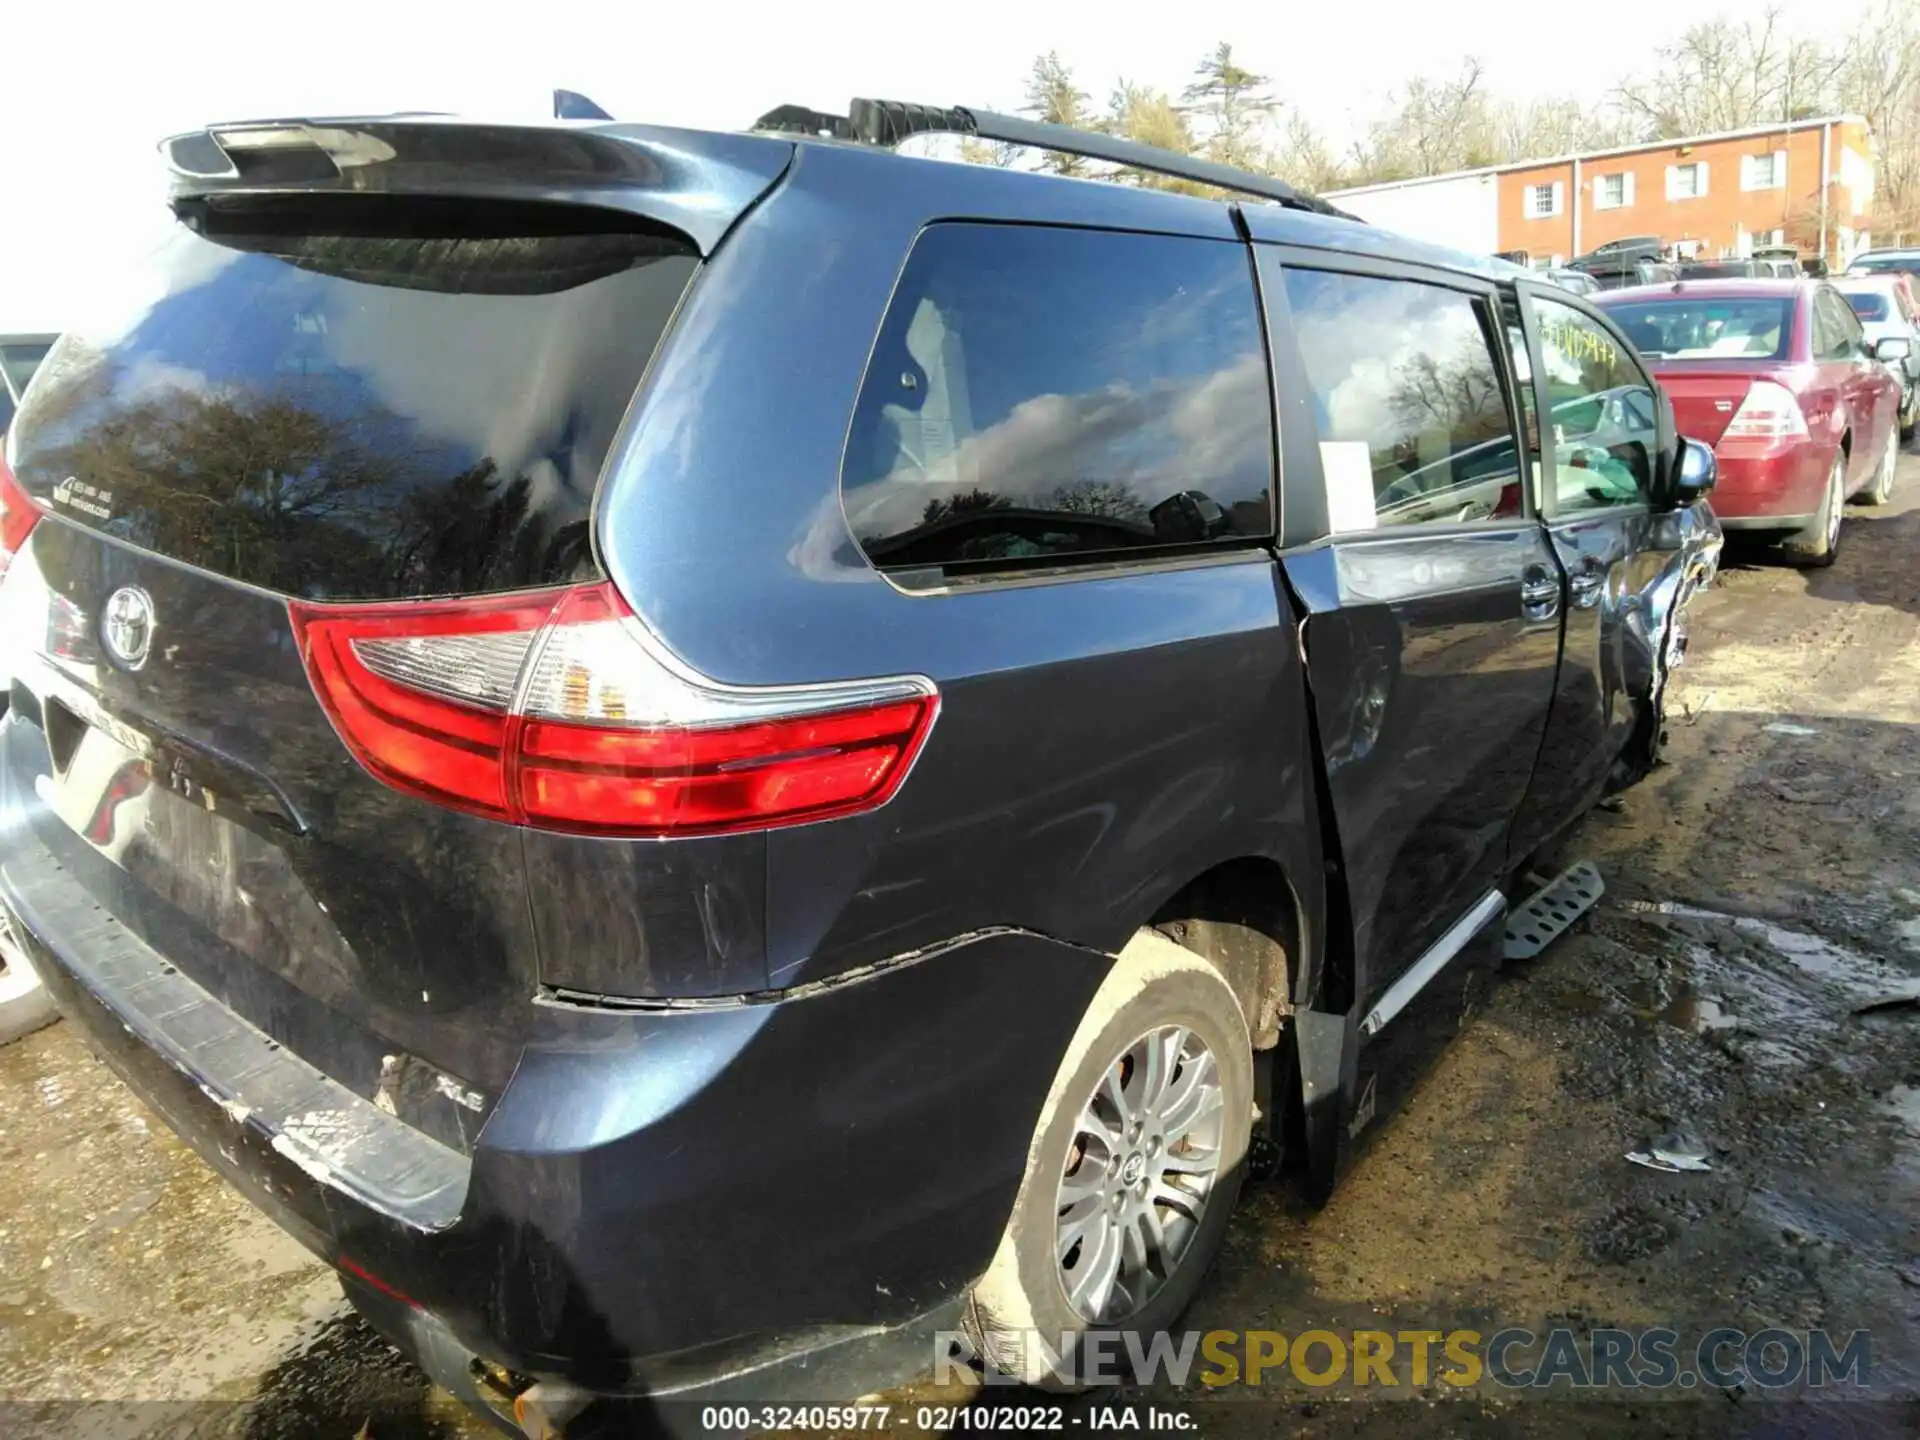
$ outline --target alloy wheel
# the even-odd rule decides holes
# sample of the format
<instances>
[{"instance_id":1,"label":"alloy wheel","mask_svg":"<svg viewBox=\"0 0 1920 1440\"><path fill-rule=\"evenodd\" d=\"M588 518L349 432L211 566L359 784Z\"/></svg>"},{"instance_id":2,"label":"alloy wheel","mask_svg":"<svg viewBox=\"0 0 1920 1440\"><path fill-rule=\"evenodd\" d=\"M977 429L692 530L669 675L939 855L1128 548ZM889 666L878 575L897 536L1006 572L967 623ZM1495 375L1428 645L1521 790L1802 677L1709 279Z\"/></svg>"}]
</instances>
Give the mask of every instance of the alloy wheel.
<instances>
[{"instance_id":1,"label":"alloy wheel","mask_svg":"<svg viewBox=\"0 0 1920 1440\"><path fill-rule=\"evenodd\" d=\"M1056 1264L1062 1289L1075 1312L1090 1323L1117 1323L1140 1310L1166 1283L1190 1247L1220 1170L1226 1105L1218 1061L1205 1041L1188 1027L1166 1024L1138 1037L1111 1063L1081 1109L1056 1194Z\"/></svg>"}]
</instances>

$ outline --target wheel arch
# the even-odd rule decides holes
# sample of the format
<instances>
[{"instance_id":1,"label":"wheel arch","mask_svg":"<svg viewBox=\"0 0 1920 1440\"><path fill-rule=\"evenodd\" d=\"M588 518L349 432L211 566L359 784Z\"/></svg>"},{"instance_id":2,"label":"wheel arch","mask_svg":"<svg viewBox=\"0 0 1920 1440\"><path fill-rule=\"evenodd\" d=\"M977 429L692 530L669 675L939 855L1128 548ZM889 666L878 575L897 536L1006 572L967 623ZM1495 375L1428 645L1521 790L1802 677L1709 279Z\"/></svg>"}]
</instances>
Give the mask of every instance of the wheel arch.
<instances>
[{"instance_id":1,"label":"wheel arch","mask_svg":"<svg viewBox=\"0 0 1920 1440\"><path fill-rule=\"evenodd\" d=\"M1154 913L1147 925L1209 963L1225 978L1241 1006L1256 1051L1278 1045L1283 1022L1309 994L1311 941L1306 910L1300 893L1283 867L1269 856L1249 855L1218 862L1180 886Z\"/></svg>"}]
</instances>

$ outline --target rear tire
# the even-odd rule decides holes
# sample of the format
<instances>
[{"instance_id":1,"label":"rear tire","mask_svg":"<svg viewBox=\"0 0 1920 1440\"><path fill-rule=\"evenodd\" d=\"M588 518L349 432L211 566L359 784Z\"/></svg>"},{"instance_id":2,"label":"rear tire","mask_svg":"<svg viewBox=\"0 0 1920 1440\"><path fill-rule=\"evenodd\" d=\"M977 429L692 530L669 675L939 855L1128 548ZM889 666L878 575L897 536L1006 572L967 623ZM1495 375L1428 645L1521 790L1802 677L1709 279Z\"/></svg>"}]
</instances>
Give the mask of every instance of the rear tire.
<instances>
[{"instance_id":1,"label":"rear tire","mask_svg":"<svg viewBox=\"0 0 1920 1440\"><path fill-rule=\"evenodd\" d=\"M1821 506L1810 525L1783 545L1785 552L1794 563L1804 568L1823 568L1832 564L1837 555L1846 497L1845 490L1846 451L1837 449Z\"/></svg>"},{"instance_id":2,"label":"rear tire","mask_svg":"<svg viewBox=\"0 0 1920 1440\"><path fill-rule=\"evenodd\" d=\"M1899 439L1903 443L1911 440L1920 421L1920 382L1916 382L1905 393L1902 398L1902 407L1899 413Z\"/></svg>"},{"instance_id":3,"label":"rear tire","mask_svg":"<svg viewBox=\"0 0 1920 1440\"><path fill-rule=\"evenodd\" d=\"M1247 1022L1226 980L1205 961L1155 932L1141 931L1124 949L1090 1004L1061 1063L1040 1116L1008 1227L988 1269L974 1287L966 1326L977 1353L997 1370L1027 1384L1057 1390L1085 1388L1076 1363L1078 1336L1088 1330L1151 1333L1171 1327L1192 1301L1221 1245L1245 1169L1254 1102L1252 1054ZM1157 1036L1164 1068L1157 1093L1146 1045ZM1112 1085L1140 1119L1128 1131ZM1098 1131L1127 1132L1111 1153L1098 1137ZM1057 1370L1048 1352L1064 1348ZM1114 1279L1098 1283L1110 1261Z\"/></svg>"},{"instance_id":4,"label":"rear tire","mask_svg":"<svg viewBox=\"0 0 1920 1440\"><path fill-rule=\"evenodd\" d=\"M1899 453L1899 448L1893 436L1889 435L1873 486L1863 496L1864 503L1874 506L1884 505L1891 499L1895 483Z\"/></svg>"}]
</instances>

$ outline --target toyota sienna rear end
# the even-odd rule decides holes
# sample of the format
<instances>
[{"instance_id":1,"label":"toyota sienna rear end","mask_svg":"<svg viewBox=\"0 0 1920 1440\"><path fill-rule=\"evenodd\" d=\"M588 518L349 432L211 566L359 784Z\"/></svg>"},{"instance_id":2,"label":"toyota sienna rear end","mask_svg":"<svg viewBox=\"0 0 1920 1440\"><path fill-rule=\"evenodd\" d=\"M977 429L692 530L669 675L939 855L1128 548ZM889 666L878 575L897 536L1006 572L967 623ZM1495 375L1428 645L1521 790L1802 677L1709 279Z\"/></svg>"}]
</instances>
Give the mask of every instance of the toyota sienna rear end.
<instances>
[{"instance_id":1,"label":"toyota sienna rear end","mask_svg":"<svg viewBox=\"0 0 1920 1440\"><path fill-rule=\"evenodd\" d=\"M967 918L873 869L877 842L942 710L938 687L916 669L831 653L833 626L789 642L700 613L722 580L750 607L766 586L746 557L730 576L676 546L731 541L771 514L706 479L628 501L613 478L660 473L659 450L696 440L691 393L721 436L779 423L777 393L715 363L711 316L766 315L774 290L742 302L708 266L730 231L796 162L791 141L626 127L507 129L413 120L239 127L172 142L177 225L141 270L103 284L103 315L62 339L13 428L0 485L0 626L12 688L0 738L0 900L62 1007L204 1157L341 1272L353 1299L451 1387L501 1409L532 1386L713 1395L771 1365L856 1350L914 1320L947 1325L1005 1222L1036 1107L1100 969L1087 949ZM1012 1021L989 975L1017 973L1035 1013ZM794 502L811 514L836 493L831 469ZM808 840L771 867L769 844L804 827ZM862 364L882 295L844 356ZM717 445L677 458L699 473Z\"/></svg>"}]
</instances>

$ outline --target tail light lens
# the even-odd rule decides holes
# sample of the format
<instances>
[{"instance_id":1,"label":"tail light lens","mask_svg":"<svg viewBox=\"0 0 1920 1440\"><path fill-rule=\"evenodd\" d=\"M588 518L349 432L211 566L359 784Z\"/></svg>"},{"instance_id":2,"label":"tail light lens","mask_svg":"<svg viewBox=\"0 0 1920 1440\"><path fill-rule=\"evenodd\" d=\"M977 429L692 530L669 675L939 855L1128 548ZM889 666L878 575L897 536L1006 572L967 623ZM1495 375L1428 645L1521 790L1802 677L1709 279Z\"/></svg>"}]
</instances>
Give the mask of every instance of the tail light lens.
<instances>
[{"instance_id":1,"label":"tail light lens","mask_svg":"<svg viewBox=\"0 0 1920 1440\"><path fill-rule=\"evenodd\" d=\"M42 513L19 484L4 459L0 456L0 578L4 578L13 558L23 546Z\"/></svg>"},{"instance_id":2,"label":"tail light lens","mask_svg":"<svg viewBox=\"0 0 1920 1440\"><path fill-rule=\"evenodd\" d=\"M1753 383L1741 405L1723 433L1723 438L1772 439L1806 438L1809 432L1799 401L1792 391L1775 382L1758 379Z\"/></svg>"},{"instance_id":3,"label":"tail light lens","mask_svg":"<svg viewBox=\"0 0 1920 1440\"><path fill-rule=\"evenodd\" d=\"M938 696L930 680L913 677L789 687L727 687L691 671L662 647L608 584L488 599L365 605L289 603L298 644L318 696L346 746L369 772L395 788L444 805L516 824L578 833L659 836L728 833L837 817L879 807L897 791L934 722Z\"/></svg>"}]
</instances>

